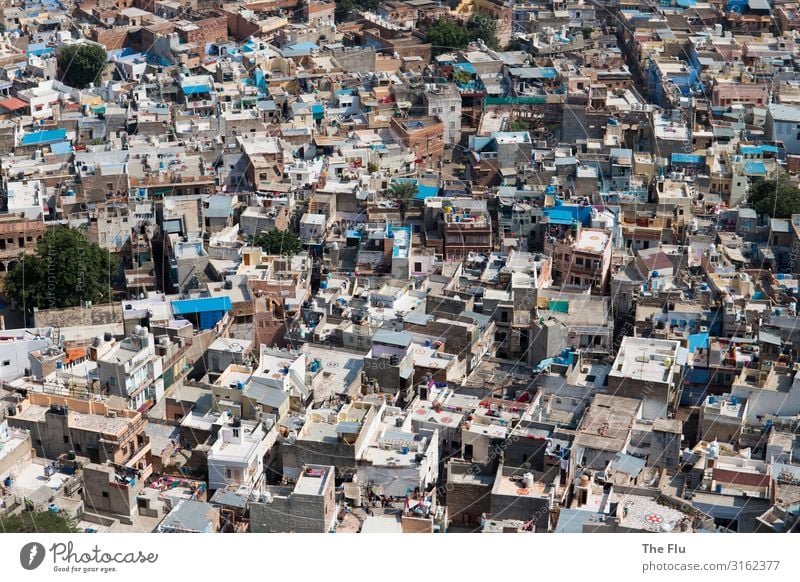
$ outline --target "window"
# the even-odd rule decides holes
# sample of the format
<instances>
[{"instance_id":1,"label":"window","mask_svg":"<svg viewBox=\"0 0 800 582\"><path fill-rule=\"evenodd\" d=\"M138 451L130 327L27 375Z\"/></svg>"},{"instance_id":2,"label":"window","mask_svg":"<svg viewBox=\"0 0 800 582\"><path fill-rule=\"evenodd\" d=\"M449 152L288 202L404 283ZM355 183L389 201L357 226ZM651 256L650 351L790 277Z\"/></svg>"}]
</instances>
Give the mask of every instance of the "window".
<instances>
[{"instance_id":1,"label":"window","mask_svg":"<svg viewBox=\"0 0 800 582\"><path fill-rule=\"evenodd\" d=\"M233 476L232 475L231 469L226 469L226 478L229 479Z\"/></svg>"},{"instance_id":2,"label":"window","mask_svg":"<svg viewBox=\"0 0 800 582\"><path fill-rule=\"evenodd\" d=\"M9 360L3 360L2 362L2 366L6 367L11 365L11 361Z\"/></svg>"},{"instance_id":3,"label":"window","mask_svg":"<svg viewBox=\"0 0 800 582\"><path fill-rule=\"evenodd\" d=\"M233 437L238 438L240 433L239 429L238 428L234 428L232 432L233 432Z\"/></svg>"},{"instance_id":4,"label":"window","mask_svg":"<svg viewBox=\"0 0 800 582\"><path fill-rule=\"evenodd\" d=\"M66 434L64 437L63 435L63 442L65 443L69 443L69 438Z\"/></svg>"},{"instance_id":5,"label":"window","mask_svg":"<svg viewBox=\"0 0 800 582\"><path fill-rule=\"evenodd\" d=\"M109 493L107 491L103 491L102 493L102 497L107 498L109 497Z\"/></svg>"},{"instance_id":6,"label":"window","mask_svg":"<svg viewBox=\"0 0 800 582\"><path fill-rule=\"evenodd\" d=\"M79 453L80 453L82 449L80 444L75 444L75 451Z\"/></svg>"}]
</instances>

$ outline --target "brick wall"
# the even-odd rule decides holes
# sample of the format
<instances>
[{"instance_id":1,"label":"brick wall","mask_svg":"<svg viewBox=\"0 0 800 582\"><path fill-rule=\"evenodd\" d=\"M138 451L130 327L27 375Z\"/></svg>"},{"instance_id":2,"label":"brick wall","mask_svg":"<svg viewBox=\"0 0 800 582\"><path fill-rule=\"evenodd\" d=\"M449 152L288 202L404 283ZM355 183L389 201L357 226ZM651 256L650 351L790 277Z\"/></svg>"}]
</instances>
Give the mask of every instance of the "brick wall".
<instances>
[{"instance_id":1,"label":"brick wall","mask_svg":"<svg viewBox=\"0 0 800 582\"><path fill-rule=\"evenodd\" d=\"M117 27L109 29L101 29L97 27L91 27L90 39L106 47L107 50L115 50L125 48L128 36L128 31L127 27Z\"/></svg>"},{"instance_id":2,"label":"brick wall","mask_svg":"<svg viewBox=\"0 0 800 582\"><path fill-rule=\"evenodd\" d=\"M198 26L197 30L186 32L184 41L197 44L202 54L207 43L216 42L226 42L228 39L228 18L225 14L198 21L194 23Z\"/></svg>"}]
</instances>

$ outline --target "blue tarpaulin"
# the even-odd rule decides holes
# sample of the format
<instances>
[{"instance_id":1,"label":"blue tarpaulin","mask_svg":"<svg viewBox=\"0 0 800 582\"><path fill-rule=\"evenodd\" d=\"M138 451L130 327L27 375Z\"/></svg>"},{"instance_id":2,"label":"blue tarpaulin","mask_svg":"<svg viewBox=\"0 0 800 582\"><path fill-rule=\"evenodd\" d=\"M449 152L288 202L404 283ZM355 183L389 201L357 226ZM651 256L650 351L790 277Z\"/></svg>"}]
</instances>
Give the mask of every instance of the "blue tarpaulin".
<instances>
[{"instance_id":1,"label":"blue tarpaulin","mask_svg":"<svg viewBox=\"0 0 800 582\"><path fill-rule=\"evenodd\" d=\"M213 297L174 301L172 303L173 313L178 316L196 315L198 327L201 331L213 328L224 316L226 312L232 311L232 304L229 297L224 296L222 297Z\"/></svg>"},{"instance_id":2,"label":"blue tarpaulin","mask_svg":"<svg viewBox=\"0 0 800 582\"><path fill-rule=\"evenodd\" d=\"M58 142L50 145L51 152L55 155L66 155L72 151L72 146L70 142L67 141L63 142Z\"/></svg>"},{"instance_id":3,"label":"blue tarpaulin","mask_svg":"<svg viewBox=\"0 0 800 582\"><path fill-rule=\"evenodd\" d=\"M582 206L570 204L563 204L561 200L556 200L556 207L552 208L544 208L543 213L548 216L550 223L568 225L576 221L580 222L584 226L589 226L591 219L591 206Z\"/></svg>"},{"instance_id":4,"label":"blue tarpaulin","mask_svg":"<svg viewBox=\"0 0 800 582\"><path fill-rule=\"evenodd\" d=\"M416 199L425 199L431 197L437 197L439 189L438 186L417 185L417 193L415 196Z\"/></svg>"},{"instance_id":5,"label":"blue tarpaulin","mask_svg":"<svg viewBox=\"0 0 800 582\"><path fill-rule=\"evenodd\" d=\"M54 129L30 133L23 136L21 143L22 146L48 144L56 142L61 142L65 140L67 131L66 128L60 128Z\"/></svg>"},{"instance_id":6,"label":"blue tarpaulin","mask_svg":"<svg viewBox=\"0 0 800 582\"><path fill-rule=\"evenodd\" d=\"M740 146L740 153L744 155L755 155L763 153L763 149L759 146Z\"/></svg>"},{"instance_id":7,"label":"blue tarpaulin","mask_svg":"<svg viewBox=\"0 0 800 582\"><path fill-rule=\"evenodd\" d=\"M761 176L766 175L766 168L763 162L757 161L750 161L744 163L744 171L746 175L757 175Z\"/></svg>"},{"instance_id":8,"label":"blue tarpaulin","mask_svg":"<svg viewBox=\"0 0 800 582\"><path fill-rule=\"evenodd\" d=\"M183 93L186 95L205 93L210 93L211 89L206 85L194 85L192 86L187 86L182 88Z\"/></svg>"},{"instance_id":9,"label":"blue tarpaulin","mask_svg":"<svg viewBox=\"0 0 800 582\"><path fill-rule=\"evenodd\" d=\"M676 153L672 153L671 160L672 164L694 164L699 165L705 163L704 157L699 155Z\"/></svg>"},{"instance_id":10,"label":"blue tarpaulin","mask_svg":"<svg viewBox=\"0 0 800 582\"><path fill-rule=\"evenodd\" d=\"M40 56L48 54L54 54L55 49L44 44L30 44L27 49L26 54L31 55Z\"/></svg>"},{"instance_id":11,"label":"blue tarpaulin","mask_svg":"<svg viewBox=\"0 0 800 582\"><path fill-rule=\"evenodd\" d=\"M699 348L709 348L709 333L700 333L698 334L692 334L688 336L688 347L690 352L693 352Z\"/></svg>"},{"instance_id":12,"label":"blue tarpaulin","mask_svg":"<svg viewBox=\"0 0 800 582\"><path fill-rule=\"evenodd\" d=\"M549 215L548 216L548 222L552 224L557 224L568 225L572 224L576 219L570 211L560 209L553 209L545 214Z\"/></svg>"}]
</instances>

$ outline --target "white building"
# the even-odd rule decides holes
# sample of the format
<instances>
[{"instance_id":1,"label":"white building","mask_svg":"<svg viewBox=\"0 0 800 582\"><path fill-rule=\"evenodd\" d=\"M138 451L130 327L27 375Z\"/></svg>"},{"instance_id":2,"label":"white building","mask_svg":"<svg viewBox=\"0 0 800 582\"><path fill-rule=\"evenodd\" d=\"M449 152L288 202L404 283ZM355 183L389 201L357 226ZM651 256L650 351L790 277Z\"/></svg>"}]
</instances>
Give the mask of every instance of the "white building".
<instances>
[{"instance_id":1,"label":"white building","mask_svg":"<svg viewBox=\"0 0 800 582\"><path fill-rule=\"evenodd\" d=\"M255 487L261 480L264 470L264 457L276 442L277 434L271 422L268 426L259 422L242 421L235 419L230 424L220 428L218 435L208 454L209 489L214 490L229 486Z\"/></svg>"},{"instance_id":2,"label":"white building","mask_svg":"<svg viewBox=\"0 0 800 582\"><path fill-rule=\"evenodd\" d=\"M358 481L369 485L374 492L389 496L402 497L417 490L422 493L429 484L435 483L438 477L438 431L423 430L419 434L401 429L383 425L382 429L375 441L366 448L358 462Z\"/></svg>"},{"instance_id":3,"label":"white building","mask_svg":"<svg viewBox=\"0 0 800 582\"><path fill-rule=\"evenodd\" d=\"M144 327L136 326L134 333L121 342L113 344L102 356L97 358L98 373L101 387L111 395L117 395L127 400L129 408L137 410L146 405L152 405L163 397L164 392L162 358L156 354L154 336ZM99 347L103 340L99 339L95 341L95 347Z\"/></svg>"}]
</instances>

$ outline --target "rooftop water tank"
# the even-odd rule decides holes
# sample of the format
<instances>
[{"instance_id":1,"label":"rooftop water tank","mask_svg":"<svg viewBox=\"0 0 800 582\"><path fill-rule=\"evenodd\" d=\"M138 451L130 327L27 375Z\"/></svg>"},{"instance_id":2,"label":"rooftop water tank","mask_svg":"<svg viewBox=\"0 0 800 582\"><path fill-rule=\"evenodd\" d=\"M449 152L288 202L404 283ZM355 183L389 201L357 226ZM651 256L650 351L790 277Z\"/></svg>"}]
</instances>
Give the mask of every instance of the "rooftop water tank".
<instances>
[{"instance_id":1,"label":"rooftop water tank","mask_svg":"<svg viewBox=\"0 0 800 582\"><path fill-rule=\"evenodd\" d=\"M532 473L528 472L526 472L523 477L524 483L525 483L525 487L529 489L532 489L534 485L534 477Z\"/></svg>"}]
</instances>

